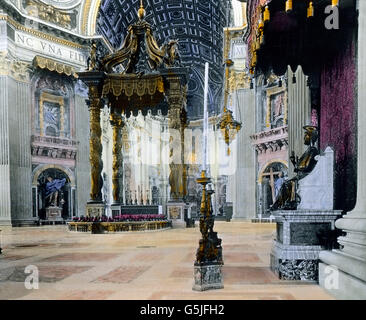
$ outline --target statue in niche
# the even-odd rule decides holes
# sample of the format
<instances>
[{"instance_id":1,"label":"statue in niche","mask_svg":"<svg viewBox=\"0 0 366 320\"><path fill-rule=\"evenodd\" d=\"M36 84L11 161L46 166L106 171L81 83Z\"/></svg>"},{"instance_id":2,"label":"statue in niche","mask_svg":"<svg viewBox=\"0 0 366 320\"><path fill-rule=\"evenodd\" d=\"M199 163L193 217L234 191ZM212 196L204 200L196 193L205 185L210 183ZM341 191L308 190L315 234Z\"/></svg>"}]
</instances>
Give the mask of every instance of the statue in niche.
<instances>
[{"instance_id":1,"label":"statue in niche","mask_svg":"<svg viewBox=\"0 0 366 320\"><path fill-rule=\"evenodd\" d=\"M275 202L271 207L271 211L278 210L296 210L298 205L301 201L300 197L297 193L298 182L305 177L310 173L311 173L317 163L316 157L319 155L319 150L315 145L317 141L318 137L318 132L317 127L311 126L304 126L305 131L304 136L304 144L309 146L303 155L300 158L296 157L293 151L290 159L294 167L295 177L289 180L283 182L282 184Z\"/></svg>"},{"instance_id":2,"label":"statue in niche","mask_svg":"<svg viewBox=\"0 0 366 320\"><path fill-rule=\"evenodd\" d=\"M59 205L63 206L62 195L60 200L59 198L59 193L61 193L61 190L64 186L66 182L66 178L60 179L54 179L50 176L48 176L47 179L46 188L45 186L46 194L46 201L48 201L49 206L55 207L59 207Z\"/></svg>"}]
</instances>

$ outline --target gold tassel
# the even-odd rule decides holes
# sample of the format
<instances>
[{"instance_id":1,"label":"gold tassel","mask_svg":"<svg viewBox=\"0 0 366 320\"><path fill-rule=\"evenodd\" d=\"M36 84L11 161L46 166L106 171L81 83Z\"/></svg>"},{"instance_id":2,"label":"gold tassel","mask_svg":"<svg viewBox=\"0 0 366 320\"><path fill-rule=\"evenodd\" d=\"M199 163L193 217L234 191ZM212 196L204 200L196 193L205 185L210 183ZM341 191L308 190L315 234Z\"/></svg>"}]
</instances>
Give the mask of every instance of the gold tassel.
<instances>
[{"instance_id":1,"label":"gold tassel","mask_svg":"<svg viewBox=\"0 0 366 320\"><path fill-rule=\"evenodd\" d=\"M307 10L307 18L315 17L314 16L314 11L313 2L311 2L310 1L309 6Z\"/></svg>"},{"instance_id":2,"label":"gold tassel","mask_svg":"<svg viewBox=\"0 0 366 320\"><path fill-rule=\"evenodd\" d=\"M252 58L252 66L254 66L254 68L257 64L257 55L254 51Z\"/></svg>"},{"instance_id":3,"label":"gold tassel","mask_svg":"<svg viewBox=\"0 0 366 320\"><path fill-rule=\"evenodd\" d=\"M264 28L264 24L262 20L260 20L258 24L258 31L261 32L262 32Z\"/></svg>"},{"instance_id":4,"label":"gold tassel","mask_svg":"<svg viewBox=\"0 0 366 320\"><path fill-rule=\"evenodd\" d=\"M270 19L270 12L268 6L266 6L263 14L263 20L265 23L269 21Z\"/></svg>"},{"instance_id":5,"label":"gold tassel","mask_svg":"<svg viewBox=\"0 0 366 320\"><path fill-rule=\"evenodd\" d=\"M260 50L260 44L261 44L259 40L257 38L256 43L255 50L258 51Z\"/></svg>"},{"instance_id":6,"label":"gold tassel","mask_svg":"<svg viewBox=\"0 0 366 320\"><path fill-rule=\"evenodd\" d=\"M334 7L339 5L339 0L332 0L332 6Z\"/></svg>"},{"instance_id":7,"label":"gold tassel","mask_svg":"<svg viewBox=\"0 0 366 320\"><path fill-rule=\"evenodd\" d=\"M287 0L286 3L286 12L288 13L292 11L293 9L293 5L292 0Z\"/></svg>"}]
</instances>

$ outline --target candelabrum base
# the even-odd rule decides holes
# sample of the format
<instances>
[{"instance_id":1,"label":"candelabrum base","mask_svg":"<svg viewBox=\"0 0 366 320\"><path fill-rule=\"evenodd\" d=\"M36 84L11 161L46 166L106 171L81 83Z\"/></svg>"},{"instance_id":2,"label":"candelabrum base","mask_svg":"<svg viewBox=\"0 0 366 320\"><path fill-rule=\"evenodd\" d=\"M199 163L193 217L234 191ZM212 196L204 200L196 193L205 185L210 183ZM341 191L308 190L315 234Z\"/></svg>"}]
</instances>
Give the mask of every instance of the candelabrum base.
<instances>
[{"instance_id":1,"label":"candelabrum base","mask_svg":"<svg viewBox=\"0 0 366 320\"><path fill-rule=\"evenodd\" d=\"M194 266L194 284L192 290L197 291L204 291L209 290L220 289L224 288L223 282L222 269L222 265L216 265Z\"/></svg>"}]
</instances>

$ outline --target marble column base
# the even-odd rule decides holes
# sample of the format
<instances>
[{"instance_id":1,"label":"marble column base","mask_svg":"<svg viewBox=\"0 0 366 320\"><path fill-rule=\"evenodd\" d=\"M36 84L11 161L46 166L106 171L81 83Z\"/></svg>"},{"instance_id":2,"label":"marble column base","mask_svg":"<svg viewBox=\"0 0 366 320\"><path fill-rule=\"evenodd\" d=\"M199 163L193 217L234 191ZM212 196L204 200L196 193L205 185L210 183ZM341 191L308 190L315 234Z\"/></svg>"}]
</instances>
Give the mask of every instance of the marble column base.
<instances>
[{"instance_id":1,"label":"marble column base","mask_svg":"<svg viewBox=\"0 0 366 320\"><path fill-rule=\"evenodd\" d=\"M194 280L195 282L193 286L192 290L197 291L203 291L216 289L220 289L224 288L223 282L222 269L222 265L208 265L204 266L194 266Z\"/></svg>"},{"instance_id":2,"label":"marble column base","mask_svg":"<svg viewBox=\"0 0 366 320\"><path fill-rule=\"evenodd\" d=\"M86 216L89 217L100 217L105 214L105 207L104 203L98 202L88 202L86 206Z\"/></svg>"},{"instance_id":3,"label":"marble column base","mask_svg":"<svg viewBox=\"0 0 366 320\"><path fill-rule=\"evenodd\" d=\"M12 226L15 227L24 227L35 226L38 222L39 221L38 218L28 218L23 219L13 219L12 222ZM62 221L64 220L62 219L61 219Z\"/></svg>"},{"instance_id":4,"label":"marble column base","mask_svg":"<svg viewBox=\"0 0 366 320\"><path fill-rule=\"evenodd\" d=\"M338 269L339 268L335 269L336 265L331 265L321 262L319 264L319 285L336 298L342 300L366 300L366 281L364 281ZM331 277L334 275L336 276L335 281L327 277ZM348 265L352 263L352 261L348 261ZM334 274L334 270L338 270L336 274ZM364 266L364 270L366 270L366 263ZM334 256L334 260L338 258Z\"/></svg>"},{"instance_id":5,"label":"marble column base","mask_svg":"<svg viewBox=\"0 0 366 320\"><path fill-rule=\"evenodd\" d=\"M2 223L2 221L0 221L0 231L1 229L3 233L4 232L12 231L12 227L13 227L11 223L12 222L6 223Z\"/></svg>"},{"instance_id":6,"label":"marble column base","mask_svg":"<svg viewBox=\"0 0 366 320\"><path fill-rule=\"evenodd\" d=\"M350 255L339 250L334 250L332 251L323 251L320 253L319 282L320 286L322 287L335 297L341 299L361 300L366 299L366 261Z\"/></svg>"}]
</instances>

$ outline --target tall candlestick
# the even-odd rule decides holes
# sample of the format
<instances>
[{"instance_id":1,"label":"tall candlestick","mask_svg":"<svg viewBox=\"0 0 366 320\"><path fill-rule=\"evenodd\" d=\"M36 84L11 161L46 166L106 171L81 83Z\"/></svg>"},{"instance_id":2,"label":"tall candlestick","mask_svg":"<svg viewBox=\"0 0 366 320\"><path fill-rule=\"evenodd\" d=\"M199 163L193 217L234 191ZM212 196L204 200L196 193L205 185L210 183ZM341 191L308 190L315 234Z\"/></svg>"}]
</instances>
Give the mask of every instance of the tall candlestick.
<instances>
[{"instance_id":1,"label":"tall candlestick","mask_svg":"<svg viewBox=\"0 0 366 320\"><path fill-rule=\"evenodd\" d=\"M203 168L207 173L208 165L208 86L209 68L209 64L210 63L206 62L205 67L205 77L204 98L204 121L203 126L204 130L203 135L203 148L204 152L203 159Z\"/></svg>"}]
</instances>

